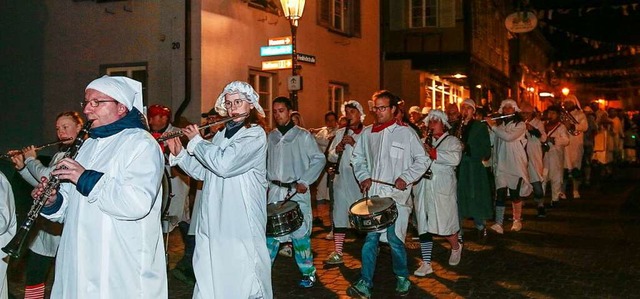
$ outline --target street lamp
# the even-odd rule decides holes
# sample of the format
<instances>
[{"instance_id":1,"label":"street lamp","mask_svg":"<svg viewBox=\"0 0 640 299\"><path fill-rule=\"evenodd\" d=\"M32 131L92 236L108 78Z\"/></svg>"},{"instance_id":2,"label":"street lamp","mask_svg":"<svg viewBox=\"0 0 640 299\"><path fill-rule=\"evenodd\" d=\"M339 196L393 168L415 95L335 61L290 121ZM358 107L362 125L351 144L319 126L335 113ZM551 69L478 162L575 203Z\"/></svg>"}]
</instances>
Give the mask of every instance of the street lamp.
<instances>
[{"instance_id":1,"label":"street lamp","mask_svg":"<svg viewBox=\"0 0 640 299\"><path fill-rule=\"evenodd\" d=\"M565 87L561 89L562 94L566 97L570 92L570 89L566 87Z\"/></svg>"},{"instance_id":2,"label":"street lamp","mask_svg":"<svg viewBox=\"0 0 640 299\"><path fill-rule=\"evenodd\" d=\"M296 36L298 24L298 20L302 17L304 9L305 4L305 0L280 0L285 18L289 19L292 37L292 79L289 80L298 80L298 85L300 78L296 77L298 69L297 57L296 44ZM292 102L294 110L298 110L298 92L297 88L290 88L290 98Z\"/></svg>"}]
</instances>

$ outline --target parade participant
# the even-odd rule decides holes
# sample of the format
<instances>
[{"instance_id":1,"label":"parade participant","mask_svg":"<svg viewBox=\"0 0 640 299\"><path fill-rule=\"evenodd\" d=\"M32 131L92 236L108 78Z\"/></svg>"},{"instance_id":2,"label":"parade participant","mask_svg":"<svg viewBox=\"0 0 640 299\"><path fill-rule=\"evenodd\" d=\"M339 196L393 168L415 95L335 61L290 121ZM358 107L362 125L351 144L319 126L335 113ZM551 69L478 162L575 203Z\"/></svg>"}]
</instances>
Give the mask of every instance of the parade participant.
<instances>
[{"instance_id":1,"label":"parade participant","mask_svg":"<svg viewBox=\"0 0 640 299\"><path fill-rule=\"evenodd\" d=\"M298 286L305 288L312 287L316 280L316 270L313 264L313 255L311 250L312 214L309 186L317 179L323 169L326 162L324 154L320 150L312 135L301 127L295 125L291 118L292 110L291 100L285 97L277 97L272 104L273 116L278 128L271 131L268 136L268 145L267 176L270 181L270 186L268 192L268 203L276 203L289 198L299 204L304 217L302 226L290 234L280 237L267 237L266 244L269 249L272 263L274 262L280 243L287 240L291 240L293 244L295 260L303 277Z\"/></svg>"},{"instance_id":2,"label":"parade participant","mask_svg":"<svg viewBox=\"0 0 640 299\"><path fill-rule=\"evenodd\" d=\"M305 128L305 124L303 119L299 111L292 111L291 114L291 119L295 125L301 128Z\"/></svg>"},{"instance_id":3,"label":"parade participant","mask_svg":"<svg viewBox=\"0 0 640 299\"><path fill-rule=\"evenodd\" d=\"M0 172L0 246L5 247L12 239L16 232L17 227L17 223L15 211L15 206L14 195L10 183L2 172ZM7 275L8 262L5 261L6 253L2 250L0 253L0 275L1 279L0 284L0 299L9 299L7 278L6 273Z\"/></svg>"},{"instance_id":4,"label":"parade participant","mask_svg":"<svg viewBox=\"0 0 640 299\"><path fill-rule=\"evenodd\" d=\"M594 151L594 142L595 136L598 130L598 126L596 122L596 117L594 112L592 108L587 105L583 110L586 116L588 125L588 129L584 132L583 136L584 136L583 140L584 144L583 146L584 150L582 162L583 172L584 175L583 178L584 179L583 183L586 187L591 185L591 178L592 162Z\"/></svg>"},{"instance_id":5,"label":"parade participant","mask_svg":"<svg viewBox=\"0 0 640 299\"><path fill-rule=\"evenodd\" d=\"M459 214L461 221L467 217L473 218L474 224L480 240L484 240L487 236L486 227L486 220L492 218L493 214L493 208L492 191L487 170L483 162L491 157L491 143L488 129L484 124L476 120L474 116L475 112L475 102L471 99L466 99L461 104L461 112L464 130L462 132L461 140L463 147L461 162L458 167L457 178L457 195ZM462 237L462 228L459 233Z\"/></svg>"},{"instance_id":6,"label":"parade participant","mask_svg":"<svg viewBox=\"0 0 640 299\"><path fill-rule=\"evenodd\" d=\"M447 104L445 112L446 112L448 119L450 127L449 132L450 135L452 135L456 136L456 132L460 130L459 126L461 125L461 117L460 110L457 104L453 103L451 104Z\"/></svg>"},{"instance_id":7,"label":"parade participant","mask_svg":"<svg viewBox=\"0 0 640 299\"><path fill-rule=\"evenodd\" d=\"M570 133L569 145L564 148L565 154L564 159L565 177L572 181L573 189L573 198L575 199L580 198L579 188L582 175L581 171L582 163L582 159L584 151L584 138L582 133L588 129L588 123L585 115L580 106L580 103L574 95L569 95L564 100L563 104L566 111L575 119L577 123L573 123L568 117L565 118L563 123ZM567 190L564 186L562 190ZM564 193L559 196L564 197ZM565 184L568 182L565 179Z\"/></svg>"},{"instance_id":8,"label":"parade participant","mask_svg":"<svg viewBox=\"0 0 640 299\"><path fill-rule=\"evenodd\" d=\"M216 111L214 106L208 112L200 114L202 118L205 118L205 122L203 125L215 123L223 117ZM211 140L215 134L223 130L225 126L223 123L217 125L206 128L203 132L203 139L207 140Z\"/></svg>"},{"instance_id":9,"label":"parade participant","mask_svg":"<svg viewBox=\"0 0 640 299\"><path fill-rule=\"evenodd\" d=\"M426 136L427 132L426 126L424 122L422 121L426 115L427 114L423 115L422 112L425 109L421 109L419 106L412 106L409 110L409 119L410 123L419 128L420 134L419 132L419 136L424 137Z\"/></svg>"},{"instance_id":10,"label":"parade participant","mask_svg":"<svg viewBox=\"0 0 640 299\"><path fill-rule=\"evenodd\" d=\"M546 173L545 182L550 182L551 186L551 206L557 206L560 199L559 197L563 182L564 149L569 143L569 135L565 127L560 121L561 108L556 106L550 106L547 110L547 116L548 120L545 124L545 129L547 132L547 140L545 144L544 167ZM546 211L543 200L537 200L538 217L546 217Z\"/></svg>"},{"instance_id":11,"label":"parade participant","mask_svg":"<svg viewBox=\"0 0 640 299\"><path fill-rule=\"evenodd\" d=\"M330 111L324 115L325 126L318 129L311 129L310 132L314 137L321 151L326 155L330 144L335 135L336 130L338 129L337 122L337 113ZM316 202L319 209L321 204L327 204L330 199L328 184L327 182L328 176L324 170L321 174L316 186ZM327 239L331 239L334 233L330 232L326 237ZM317 216L317 220L322 223L321 219Z\"/></svg>"},{"instance_id":12,"label":"parade participant","mask_svg":"<svg viewBox=\"0 0 640 299\"><path fill-rule=\"evenodd\" d=\"M337 167L338 173L334 175L333 191L334 205L332 213L333 218L334 250L325 261L326 264L343 264L343 246L347 230L349 226L348 212L350 207L361 195L358 183L355 178L350 160L356 140L363 128L362 122L366 116L360 103L354 100L351 100L344 103L341 110L343 115L348 119L349 127L343 127L337 130L336 134L329 148L328 155L329 162L334 163L341 163Z\"/></svg>"},{"instance_id":13,"label":"parade participant","mask_svg":"<svg viewBox=\"0 0 640 299\"><path fill-rule=\"evenodd\" d=\"M422 260L420 267L413 274L417 276L425 276L433 272L431 264L431 256L433 245L433 235L444 236L451 246L451 254L448 263L453 266L460 264L462 249L462 243L458 242L458 233L460 226L458 215L456 170L456 166L461 162L462 145L458 139L448 133L449 125L446 114L442 111L433 109L424 120L433 138L428 137L424 144L424 148L428 158L427 163L428 167L426 173L420 181L414 202L415 213L417 218Z\"/></svg>"},{"instance_id":14,"label":"parade participant","mask_svg":"<svg viewBox=\"0 0 640 299\"><path fill-rule=\"evenodd\" d=\"M25 297L31 299L44 298L45 288L45 284L50 269L54 262L60 241L60 235L62 231L62 225L43 218L39 220L38 233L29 246L30 251L28 256L26 268ZM50 172L54 170L56 163L62 159L67 148L71 145L83 126L84 121L78 112L72 111L67 111L59 114L56 119L56 132L59 140L65 140L60 147L60 150L55 154L47 167L40 161L36 157L35 147L31 146L21 155L16 155L12 157L12 161L22 177L34 187L38 184L38 180L42 177L49 177Z\"/></svg>"},{"instance_id":15,"label":"parade participant","mask_svg":"<svg viewBox=\"0 0 640 299\"><path fill-rule=\"evenodd\" d=\"M200 136L197 125L189 125L183 131L190 140L185 151L178 139L172 139L169 145L171 152L171 164L179 166L193 178L204 181L202 202L197 216L196 246L193 258L193 264L196 280L193 298L272 298L271 273L266 241L266 157L267 151L266 134L261 126L264 111L259 104L259 96L247 82L235 81L226 85L214 104L219 115L232 117L247 113L249 116L240 116L227 122L223 131L215 135L211 142L205 140Z\"/></svg>"},{"instance_id":16,"label":"parade participant","mask_svg":"<svg viewBox=\"0 0 640 299\"><path fill-rule=\"evenodd\" d=\"M358 137L351 160L356 178L360 183L361 192L382 197L391 197L397 206L398 216L394 223L382 231L368 233L362 249L362 261L361 276L359 280L348 288L347 294L354 297L367 298L371 296L371 292L378 253L378 246L381 236L388 241L391 248L393 270L396 277L396 294L403 296L407 295L411 284L408 278L409 274L407 263L406 250L404 245L409 217L412 207L412 203L410 198L411 188L410 184L416 181L425 173L427 157L416 132L404 123L398 121L395 117L399 110L399 97L386 90L382 90L373 94L372 98L373 102L372 108L375 112L376 120L374 125L366 127Z\"/></svg>"},{"instance_id":17,"label":"parade participant","mask_svg":"<svg viewBox=\"0 0 640 299\"><path fill-rule=\"evenodd\" d=\"M162 197L167 202L163 202L162 209L163 233L169 234L176 227L178 227L182 237L185 247L183 258L179 261L171 272L176 279L191 285L195 284L195 278L192 266L192 259L195 246L195 235L189 235L189 231L191 219L191 213L189 205L189 177L177 168L169 166L169 151L167 148L167 142L161 142L160 145L165 156L165 165L164 174L169 181L170 189L162 192L170 192L170 194L166 194ZM147 117L151 134L156 139L160 137L165 133L174 132L180 130L171 124L171 109L163 105L155 104L148 107L147 112Z\"/></svg>"},{"instance_id":18,"label":"parade participant","mask_svg":"<svg viewBox=\"0 0 640 299\"><path fill-rule=\"evenodd\" d=\"M163 162L162 154L157 143L147 131L142 110L142 83L128 78L104 76L91 82L86 88L82 104L87 120L92 122L89 136L80 149L75 160L68 158L60 160L51 174L68 183L62 183L59 191L48 198L41 213L48 218L65 224L56 261L55 278L51 298L168 298L166 271L161 228L159 222L161 210L161 194L160 190ZM42 177L41 182L32 193L32 197L39 198L46 187L47 179Z\"/></svg>"},{"instance_id":19,"label":"parade participant","mask_svg":"<svg viewBox=\"0 0 640 299\"><path fill-rule=\"evenodd\" d=\"M527 144L526 133L526 125L522 120L519 114L515 114L498 125L496 121L487 117L485 120L495 135L494 150L494 166L496 190L496 195L495 224L490 228L499 234L503 234L503 226L505 207L505 202L507 198L507 192L509 192L509 196L512 201L513 215L513 220L512 231L519 231L522 227L521 219L522 207L522 198L531 195L532 188L529 182L527 159L525 148ZM498 112L503 115L509 115L521 111L514 100L508 99L502 101Z\"/></svg>"},{"instance_id":20,"label":"parade participant","mask_svg":"<svg viewBox=\"0 0 640 299\"><path fill-rule=\"evenodd\" d=\"M535 202L538 203L543 202L544 192L544 169L542 145L546 140L547 136L544 124L537 116L532 105L527 102L522 102L520 109L521 109L520 114L525 123L527 131L525 136L527 140L526 148L526 152L528 160L528 171L530 180L533 190L533 197ZM539 212L538 217L544 217Z\"/></svg>"}]
</instances>

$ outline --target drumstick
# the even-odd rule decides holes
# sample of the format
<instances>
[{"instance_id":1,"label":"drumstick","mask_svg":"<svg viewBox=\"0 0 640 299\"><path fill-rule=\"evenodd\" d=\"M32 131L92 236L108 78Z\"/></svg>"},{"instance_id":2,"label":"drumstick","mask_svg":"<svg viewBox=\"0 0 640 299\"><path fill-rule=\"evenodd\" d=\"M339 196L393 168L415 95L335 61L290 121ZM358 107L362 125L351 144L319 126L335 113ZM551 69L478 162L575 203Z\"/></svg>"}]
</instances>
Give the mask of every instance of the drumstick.
<instances>
[{"instance_id":1,"label":"drumstick","mask_svg":"<svg viewBox=\"0 0 640 299\"><path fill-rule=\"evenodd\" d=\"M293 192L293 193L286 197L285 198L278 206L278 208L279 208L287 202L292 198L298 193L297 190Z\"/></svg>"},{"instance_id":2,"label":"drumstick","mask_svg":"<svg viewBox=\"0 0 640 299\"><path fill-rule=\"evenodd\" d=\"M374 179L371 179L372 182L381 183L379 184L387 185L393 187L397 189L394 184L387 182L382 181ZM407 187L412 184L414 183L410 183L406 185L408 186ZM398 190L400 190L399 188Z\"/></svg>"}]
</instances>

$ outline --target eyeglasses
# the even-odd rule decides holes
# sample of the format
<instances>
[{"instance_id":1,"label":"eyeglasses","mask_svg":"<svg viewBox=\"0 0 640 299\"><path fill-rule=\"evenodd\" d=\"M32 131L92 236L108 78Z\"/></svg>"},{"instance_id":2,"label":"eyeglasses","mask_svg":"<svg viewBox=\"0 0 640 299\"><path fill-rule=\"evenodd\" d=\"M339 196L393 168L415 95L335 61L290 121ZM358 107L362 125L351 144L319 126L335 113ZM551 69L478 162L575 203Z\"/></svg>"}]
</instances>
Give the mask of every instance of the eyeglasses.
<instances>
[{"instance_id":1,"label":"eyeglasses","mask_svg":"<svg viewBox=\"0 0 640 299\"><path fill-rule=\"evenodd\" d=\"M239 107L245 102L247 102L243 99L236 99L232 101L224 101L224 107L228 109L235 106L235 107Z\"/></svg>"},{"instance_id":2,"label":"eyeglasses","mask_svg":"<svg viewBox=\"0 0 640 299\"><path fill-rule=\"evenodd\" d=\"M387 110L385 109L392 107L390 106L375 106L371 108L375 111L383 112Z\"/></svg>"},{"instance_id":3,"label":"eyeglasses","mask_svg":"<svg viewBox=\"0 0 640 299\"><path fill-rule=\"evenodd\" d=\"M80 104L81 107L84 108L88 105L95 108L96 107L97 107L101 104L99 103L110 102L118 102L114 100L105 100L91 99L93 100L85 101L81 101Z\"/></svg>"}]
</instances>

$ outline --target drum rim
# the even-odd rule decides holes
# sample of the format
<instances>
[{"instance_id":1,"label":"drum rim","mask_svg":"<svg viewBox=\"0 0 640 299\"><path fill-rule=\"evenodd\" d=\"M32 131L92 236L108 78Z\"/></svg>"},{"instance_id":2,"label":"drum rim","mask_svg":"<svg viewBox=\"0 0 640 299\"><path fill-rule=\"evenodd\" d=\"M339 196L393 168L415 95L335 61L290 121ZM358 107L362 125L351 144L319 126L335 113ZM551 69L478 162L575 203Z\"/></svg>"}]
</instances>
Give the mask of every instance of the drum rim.
<instances>
[{"instance_id":1,"label":"drum rim","mask_svg":"<svg viewBox=\"0 0 640 299\"><path fill-rule=\"evenodd\" d=\"M392 210L392 220L387 223L383 225L379 225L373 226L369 228L363 229L358 228L358 225L354 225L354 223L351 223L354 227L357 230L363 232L374 232L382 230L387 228L394 224L397 220L398 216L399 216L397 208L393 209ZM357 215L350 215L350 217L355 217L356 219Z\"/></svg>"},{"instance_id":2,"label":"drum rim","mask_svg":"<svg viewBox=\"0 0 640 299\"><path fill-rule=\"evenodd\" d=\"M397 211L397 205L395 201L390 197L373 197L376 198L386 198L391 199L392 205L390 206L386 209L378 212L375 212L371 214L361 215L363 214L356 214L352 213L352 208L358 204L359 203L366 200L367 199L372 199L372 197L366 197L358 200L352 204L350 206L348 211L349 215L352 215L361 217L372 216L376 216L381 214L385 212L387 209L392 207Z\"/></svg>"}]
</instances>

